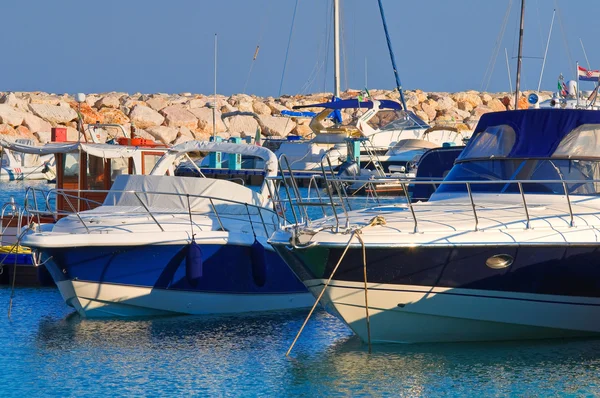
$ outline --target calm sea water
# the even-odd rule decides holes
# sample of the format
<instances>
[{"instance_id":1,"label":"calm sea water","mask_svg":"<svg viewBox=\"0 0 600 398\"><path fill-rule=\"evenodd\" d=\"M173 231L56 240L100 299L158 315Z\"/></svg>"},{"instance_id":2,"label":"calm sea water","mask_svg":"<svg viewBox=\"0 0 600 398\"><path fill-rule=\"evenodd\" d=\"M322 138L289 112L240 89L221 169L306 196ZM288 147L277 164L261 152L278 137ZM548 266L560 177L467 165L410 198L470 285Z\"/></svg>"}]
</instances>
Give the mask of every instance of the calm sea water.
<instances>
[{"instance_id":1,"label":"calm sea water","mask_svg":"<svg viewBox=\"0 0 600 398\"><path fill-rule=\"evenodd\" d=\"M372 354L343 323L323 312L316 312L289 358L285 353L307 314L305 310L248 316L206 317L190 316L162 317L127 320L83 320L64 304L55 288L19 288L15 289L11 318L7 316L11 290L0 286L0 383L2 396L153 396L162 395L261 396L369 396L373 395L414 396L600 396L600 340L565 340L464 344L392 345L375 346ZM20 192L10 184L2 184L0 199L9 191Z\"/></svg>"}]
</instances>

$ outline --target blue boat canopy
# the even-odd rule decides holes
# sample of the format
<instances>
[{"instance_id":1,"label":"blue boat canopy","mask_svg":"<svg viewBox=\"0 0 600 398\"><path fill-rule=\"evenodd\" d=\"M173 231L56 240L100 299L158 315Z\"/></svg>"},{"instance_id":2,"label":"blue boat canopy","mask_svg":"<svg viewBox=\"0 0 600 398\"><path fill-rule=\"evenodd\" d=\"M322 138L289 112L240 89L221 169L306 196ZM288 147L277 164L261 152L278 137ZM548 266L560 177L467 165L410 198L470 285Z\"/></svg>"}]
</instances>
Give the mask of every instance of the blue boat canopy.
<instances>
[{"instance_id":1,"label":"blue boat canopy","mask_svg":"<svg viewBox=\"0 0 600 398\"><path fill-rule=\"evenodd\" d=\"M514 143L507 148L509 152L505 157L512 158L538 158L551 157L565 136L580 126L587 124L600 124L600 111L568 109L531 109L490 113L482 115L471 139L461 158L469 157L467 153L472 152L478 141L477 136L501 126L510 126L514 131ZM498 140L493 140L498 144Z\"/></svg>"},{"instance_id":2,"label":"blue boat canopy","mask_svg":"<svg viewBox=\"0 0 600 398\"><path fill-rule=\"evenodd\" d=\"M280 115L291 117L301 117L312 118L316 116L316 112L304 111L305 112L296 111L282 110Z\"/></svg>"},{"instance_id":3,"label":"blue boat canopy","mask_svg":"<svg viewBox=\"0 0 600 398\"><path fill-rule=\"evenodd\" d=\"M340 110L338 109L359 108L364 108L369 109L373 108L373 101L362 101L362 102L355 98L356 99L349 99L323 103L307 105L302 105L294 106L293 109L297 109L317 107L322 108L333 109ZM380 102L379 109L389 109L402 110L401 105L397 102L390 100L376 100Z\"/></svg>"}]
</instances>

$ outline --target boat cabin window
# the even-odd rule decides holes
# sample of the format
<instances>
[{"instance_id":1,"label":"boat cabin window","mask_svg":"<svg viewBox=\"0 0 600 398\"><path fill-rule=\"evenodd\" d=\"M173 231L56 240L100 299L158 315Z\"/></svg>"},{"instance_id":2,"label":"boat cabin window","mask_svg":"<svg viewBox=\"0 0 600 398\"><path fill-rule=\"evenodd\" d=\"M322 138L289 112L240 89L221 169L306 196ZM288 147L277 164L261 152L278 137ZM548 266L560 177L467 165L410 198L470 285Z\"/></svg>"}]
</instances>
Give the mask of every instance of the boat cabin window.
<instances>
[{"instance_id":1,"label":"boat cabin window","mask_svg":"<svg viewBox=\"0 0 600 398\"><path fill-rule=\"evenodd\" d=\"M570 132L567 136L564 137L551 157L600 157L600 124L587 124L579 127Z\"/></svg>"},{"instance_id":2,"label":"boat cabin window","mask_svg":"<svg viewBox=\"0 0 600 398\"><path fill-rule=\"evenodd\" d=\"M148 175L152 170L161 157L165 154L161 152L142 152L141 174ZM138 170L135 171L138 172Z\"/></svg>"},{"instance_id":3,"label":"boat cabin window","mask_svg":"<svg viewBox=\"0 0 600 398\"><path fill-rule=\"evenodd\" d=\"M87 186L85 189L97 190L101 190L105 189L105 159L96 156L88 155L87 158Z\"/></svg>"},{"instance_id":4,"label":"boat cabin window","mask_svg":"<svg viewBox=\"0 0 600 398\"><path fill-rule=\"evenodd\" d=\"M470 181L471 192L502 193L521 193L517 181L521 181L524 194L564 194L564 181L569 193L575 195L595 195L600 194L600 172L600 160L568 159L553 159L495 158L460 162L454 166L446 177L445 181ZM447 185L442 184L437 192L467 192L465 184ZM478 181L487 181L487 183L478 183Z\"/></svg>"},{"instance_id":5,"label":"boat cabin window","mask_svg":"<svg viewBox=\"0 0 600 398\"><path fill-rule=\"evenodd\" d=\"M65 181L78 183L79 175L79 162L80 158L79 153L66 153L62 155L63 165L62 163L63 176Z\"/></svg>"},{"instance_id":6,"label":"boat cabin window","mask_svg":"<svg viewBox=\"0 0 600 398\"><path fill-rule=\"evenodd\" d=\"M516 139L515 132L513 128L507 125L501 125L497 126L489 127L484 131L474 135L469 144L463 151L457 160L462 160L472 158L491 158L489 157L499 158L506 157L512 149Z\"/></svg>"},{"instance_id":7,"label":"boat cabin window","mask_svg":"<svg viewBox=\"0 0 600 398\"><path fill-rule=\"evenodd\" d=\"M404 111L392 110L380 110L368 123L372 128L382 130L380 131L401 130L419 128L428 128L429 126L415 115Z\"/></svg>"},{"instance_id":8,"label":"boat cabin window","mask_svg":"<svg viewBox=\"0 0 600 398\"><path fill-rule=\"evenodd\" d=\"M126 158L114 158L110 160L111 172L111 182L114 182L118 175L126 175L130 174L130 159Z\"/></svg>"}]
</instances>

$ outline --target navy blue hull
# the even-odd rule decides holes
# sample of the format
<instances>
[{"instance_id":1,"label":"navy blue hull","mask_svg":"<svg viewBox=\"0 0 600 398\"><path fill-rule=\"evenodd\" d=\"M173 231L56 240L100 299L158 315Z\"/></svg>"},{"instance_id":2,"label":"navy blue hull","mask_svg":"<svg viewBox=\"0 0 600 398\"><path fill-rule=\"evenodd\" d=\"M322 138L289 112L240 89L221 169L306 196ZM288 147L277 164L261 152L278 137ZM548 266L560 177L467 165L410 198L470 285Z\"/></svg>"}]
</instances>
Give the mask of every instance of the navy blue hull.
<instances>
[{"instance_id":1,"label":"navy blue hull","mask_svg":"<svg viewBox=\"0 0 600 398\"><path fill-rule=\"evenodd\" d=\"M367 277L369 283L472 289L492 291L588 297L600 297L600 246L571 246L567 247L529 246L469 246L447 247L383 248L367 249ZM273 245L301 280L328 279L343 252L343 248L327 248L319 246L290 252L282 245ZM337 281L364 282L362 248L348 250L333 279ZM497 254L509 255L514 261L509 267L497 269L486 266L486 260Z\"/></svg>"},{"instance_id":2,"label":"navy blue hull","mask_svg":"<svg viewBox=\"0 0 600 398\"><path fill-rule=\"evenodd\" d=\"M307 290L278 255L272 251L264 250L264 256L253 253L251 247L243 246L200 245L202 266L197 265L190 271L189 263L186 270L186 260L189 250L189 245L151 245L145 246L93 247L50 249L42 249L42 258L55 281L75 280L91 282L187 291L222 293L303 293Z\"/></svg>"}]
</instances>

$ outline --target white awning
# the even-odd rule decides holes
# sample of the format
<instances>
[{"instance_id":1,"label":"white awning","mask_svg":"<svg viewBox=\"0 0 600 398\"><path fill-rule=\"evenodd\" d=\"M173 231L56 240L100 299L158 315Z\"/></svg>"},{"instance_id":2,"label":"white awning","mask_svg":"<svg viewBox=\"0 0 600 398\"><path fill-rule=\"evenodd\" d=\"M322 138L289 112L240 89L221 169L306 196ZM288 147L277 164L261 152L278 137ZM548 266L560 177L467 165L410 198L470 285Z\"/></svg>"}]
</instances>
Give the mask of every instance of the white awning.
<instances>
[{"instance_id":1,"label":"white awning","mask_svg":"<svg viewBox=\"0 0 600 398\"><path fill-rule=\"evenodd\" d=\"M126 146L107 144L103 144L81 143L77 142L73 143L49 143L41 145L30 145L9 141L4 139L0 139L0 146L6 149L16 152L41 155L65 153L75 153L81 151L93 156L107 159L116 158L129 158L141 150L149 150L149 148L132 147ZM163 151L165 149L159 148L152 148L151 150Z\"/></svg>"},{"instance_id":2,"label":"white awning","mask_svg":"<svg viewBox=\"0 0 600 398\"><path fill-rule=\"evenodd\" d=\"M198 141L189 141L173 147L169 149L168 154L162 158L156 166L152 173L156 175L164 175L168 167L173 164L178 157L190 152L214 152L235 153L244 155L257 157L263 159L265 163L265 168L266 176L271 177L277 175L278 162L275 154L268 149L260 146L244 144L238 144Z\"/></svg>"}]
</instances>

